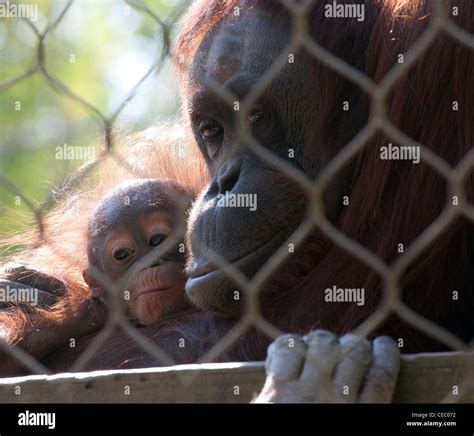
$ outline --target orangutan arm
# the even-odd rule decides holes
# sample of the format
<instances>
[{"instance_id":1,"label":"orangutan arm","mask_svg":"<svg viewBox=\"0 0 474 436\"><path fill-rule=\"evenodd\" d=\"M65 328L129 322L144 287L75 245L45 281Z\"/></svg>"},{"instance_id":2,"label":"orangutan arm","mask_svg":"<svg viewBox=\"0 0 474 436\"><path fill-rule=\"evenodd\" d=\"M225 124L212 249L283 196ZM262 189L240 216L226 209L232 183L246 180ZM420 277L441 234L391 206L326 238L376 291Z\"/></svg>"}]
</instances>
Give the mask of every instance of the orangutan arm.
<instances>
[{"instance_id":1,"label":"orangutan arm","mask_svg":"<svg viewBox=\"0 0 474 436\"><path fill-rule=\"evenodd\" d=\"M48 354L66 344L73 338L77 339L99 330L103 326L106 312L101 302L95 299L83 301L68 317L61 320L52 319L43 313L22 314L27 318L18 331L18 324L12 329L7 327L0 331L2 339L11 344L17 345L39 361ZM0 376L9 376L22 374L24 370L23 365L4 350L0 348ZM14 308L10 310L10 315L16 310L21 312L22 308Z\"/></svg>"},{"instance_id":2,"label":"orangutan arm","mask_svg":"<svg viewBox=\"0 0 474 436\"><path fill-rule=\"evenodd\" d=\"M10 263L0 269L0 289L8 290L21 288L25 293L33 297L28 301L0 301L0 337L8 344L17 345L34 357L39 360L52 351L64 345L72 338L78 338L97 331L103 324L105 316L105 309L100 301L95 299L88 299L81 302L70 311L67 316L55 316L52 311L48 312L49 308L59 301L67 292L67 286L61 281L23 265ZM24 366L2 348L0 352L0 376L21 374Z\"/></svg>"}]
</instances>

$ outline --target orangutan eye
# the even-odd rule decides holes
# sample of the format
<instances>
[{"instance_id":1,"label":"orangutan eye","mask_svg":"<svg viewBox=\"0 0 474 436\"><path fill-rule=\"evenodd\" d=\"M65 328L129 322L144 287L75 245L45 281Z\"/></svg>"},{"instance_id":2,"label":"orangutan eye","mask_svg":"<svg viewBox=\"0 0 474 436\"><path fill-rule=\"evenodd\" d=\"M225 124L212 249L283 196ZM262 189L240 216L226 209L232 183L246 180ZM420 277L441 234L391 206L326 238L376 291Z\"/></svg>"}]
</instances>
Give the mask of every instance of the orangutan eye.
<instances>
[{"instance_id":1,"label":"orangutan eye","mask_svg":"<svg viewBox=\"0 0 474 436\"><path fill-rule=\"evenodd\" d=\"M223 133L223 128L217 122L209 120L203 120L199 125L199 131L203 140L210 142L218 141L222 139Z\"/></svg>"},{"instance_id":2,"label":"orangutan eye","mask_svg":"<svg viewBox=\"0 0 474 436\"><path fill-rule=\"evenodd\" d=\"M166 239L167 235L160 234L156 234L158 235L155 235L150 238L149 245L154 247L159 245Z\"/></svg>"},{"instance_id":3,"label":"orangutan eye","mask_svg":"<svg viewBox=\"0 0 474 436\"><path fill-rule=\"evenodd\" d=\"M129 258L133 253L133 251L129 249L123 248L115 251L113 254L114 259L118 261L123 261Z\"/></svg>"},{"instance_id":4,"label":"orangutan eye","mask_svg":"<svg viewBox=\"0 0 474 436\"><path fill-rule=\"evenodd\" d=\"M254 125L258 123L263 120L264 116L264 112L261 110L255 110L251 112L248 118L250 124Z\"/></svg>"}]
</instances>

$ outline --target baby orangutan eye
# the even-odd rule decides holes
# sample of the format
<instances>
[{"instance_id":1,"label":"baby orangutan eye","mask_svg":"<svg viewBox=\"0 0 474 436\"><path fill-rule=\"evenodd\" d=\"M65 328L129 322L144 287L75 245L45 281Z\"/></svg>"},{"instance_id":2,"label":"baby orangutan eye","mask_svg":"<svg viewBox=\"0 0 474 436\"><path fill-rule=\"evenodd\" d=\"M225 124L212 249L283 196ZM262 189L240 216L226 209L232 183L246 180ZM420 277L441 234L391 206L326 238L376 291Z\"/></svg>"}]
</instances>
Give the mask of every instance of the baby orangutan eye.
<instances>
[{"instance_id":1,"label":"baby orangutan eye","mask_svg":"<svg viewBox=\"0 0 474 436\"><path fill-rule=\"evenodd\" d=\"M123 261L129 258L133 253L133 251L129 249L123 248L115 251L113 254L114 259L118 261Z\"/></svg>"},{"instance_id":2,"label":"baby orangutan eye","mask_svg":"<svg viewBox=\"0 0 474 436\"><path fill-rule=\"evenodd\" d=\"M167 235L162 234L158 234L156 235L155 235L150 238L149 245L154 247L159 245L166 239Z\"/></svg>"}]
</instances>

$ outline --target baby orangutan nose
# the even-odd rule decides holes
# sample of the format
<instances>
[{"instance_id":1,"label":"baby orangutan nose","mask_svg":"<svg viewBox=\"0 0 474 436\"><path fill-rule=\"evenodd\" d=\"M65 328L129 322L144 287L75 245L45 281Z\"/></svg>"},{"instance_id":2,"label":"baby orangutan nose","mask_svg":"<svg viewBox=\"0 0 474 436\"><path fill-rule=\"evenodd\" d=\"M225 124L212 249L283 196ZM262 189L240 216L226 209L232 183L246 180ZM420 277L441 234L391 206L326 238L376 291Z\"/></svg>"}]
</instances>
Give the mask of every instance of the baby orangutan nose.
<instances>
[{"instance_id":1,"label":"baby orangutan nose","mask_svg":"<svg viewBox=\"0 0 474 436\"><path fill-rule=\"evenodd\" d=\"M143 325L153 325L167 316L187 307L184 289L186 280L184 272L185 258L183 236L179 235L176 227L184 228L186 213L193 196L176 182L168 179L143 179L123 183L110 192L98 205L89 223L88 236L88 255L89 265L99 269L111 281L118 283L132 267L141 259L170 238L175 240L171 247L163 253L157 253L160 257L150 266L134 273L122 293L127 316L132 320ZM90 267L83 272L84 279L90 288L93 295L107 303L110 298L104 288L93 278Z\"/></svg>"},{"instance_id":2,"label":"baby orangutan nose","mask_svg":"<svg viewBox=\"0 0 474 436\"><path fill-rule=\"evenodd\" d=\"M140 272L132 281L130 299L126 305L132 318L135 318L140 324L147 325L153 325L162 319L167 315L174 313L186 307L184 288L186 280L183 270L183 265L172 262L166 262L146 269Z\"/></svg>"}]
</instances>

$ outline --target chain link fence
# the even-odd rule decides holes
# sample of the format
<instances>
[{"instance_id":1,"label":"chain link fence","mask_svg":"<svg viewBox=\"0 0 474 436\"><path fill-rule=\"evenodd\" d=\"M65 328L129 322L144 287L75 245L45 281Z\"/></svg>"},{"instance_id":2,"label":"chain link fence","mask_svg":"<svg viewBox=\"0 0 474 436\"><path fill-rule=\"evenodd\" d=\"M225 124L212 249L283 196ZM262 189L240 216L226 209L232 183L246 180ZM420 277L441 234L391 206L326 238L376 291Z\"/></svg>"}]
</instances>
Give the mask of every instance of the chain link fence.
<instances>
[{"instance_id":1,"label":"chain link fence","mask_svg":"<svg viewBox=\"0 0 474 436\"><path fill-rule=\"evenodd\" d=\"M316 228L328 238L378 274L383 282L383 297L378 309L363 322L354 332L365 337L377 329L392 313L407 323L453 350L468 351L470 347L452 333L415 312L402 301L400 279L410 266L459 215L474 221L474 206L467 202L464 185L474 164L474 148L454 167L424 145L419 143L397 128L388 117L388 97L396 83L438 39L441 34L446 34L464 46L474 50L474 36L457 26L450 18L449 1L433 0L434 13L426 30L404 55L404 61L395 65L380 83L376 83L355 67L343 61L317 43L308 33L306 19L315 1L279 0L293 16L293 35L290 43L274 61L272 66L260 79L243 100L222 89L221 84L208 80L206 85L231 107L238 101L240 108L235 113L237 142L244 143L264 162L286 174L303 189L308 199L310 212L298 228L287 240L297 246ZM323 193L334 179L338 172L352 161L375 135L381 133L397 144L419 148L421 160L445 179L449 193L444 210L393 263L388 264L368 249L338 230L324 215L322 204ZM261 145L252 135L247 120L255 103L288 63L288 57L303 49L318 61L357 86L371 99L371 109L368 122L321 172L315 181L309 180L302 172ZM37 39L36 55L30 67L22 74L0 84L0 93L33 75L42 75L48 86L62 97L72 99L96 118L103 129L103 152L98 159L85 165L65 183L62 189L44 203L60 202L94 171L100 163L111 161L135 175L138 167L115 153L117 139L114 134L114 124L119 114L140 90L142 83L150 76L157 73L172 54L171 32L189 5L187 1L178 2L171 14L164 21L155 14L151 5L141 1L126 0L126 4L153 19L162 34L162 47L149 70L112 113L107 115L71 90L46 67L45 47L49 36L67 14L74 0L69 0L57 18L40 32L28 18L24 18L25 23L32 29ZM217 254L207 252L210 261L228 274L245 296L245 311L239 322L217 343L199 358L198 363L214 362L249 329L254 327L273 338L285 334L261 316L258 301L259 290L277 269L283 267L289 255L287 244L284 244L256 274L251 280ZM160 346L144 336L124 315L119 304L113 304L105 326L97 335L73 366L71 371L81 371L118 326L122 329L144 350L164 365L172 365L176 363ZM114 283L98 270L93 273L115 299L119 299L120 291L134 273L156 262L175 242L170 240L139 261L121 282ZM48 212L42 206L36 207L33 201L9 180L0 173L0 183L15 196L19 196L35 215L41 243L48 244L48 226L44 223ZM0 345L31 372L41 374L49 370L17 346L7 345L3 340ZM472 375L463 368L457 376L461 385L471 383ZM193 377L188 374L180 379L186 399L191 400L185 389L193 382ZM448 395L446 401L456 401L456 397ZM450 200L454 197L460 199L456 205ZM61 256L71 255L63 252Z\"/></svg>"}]
</instances>

